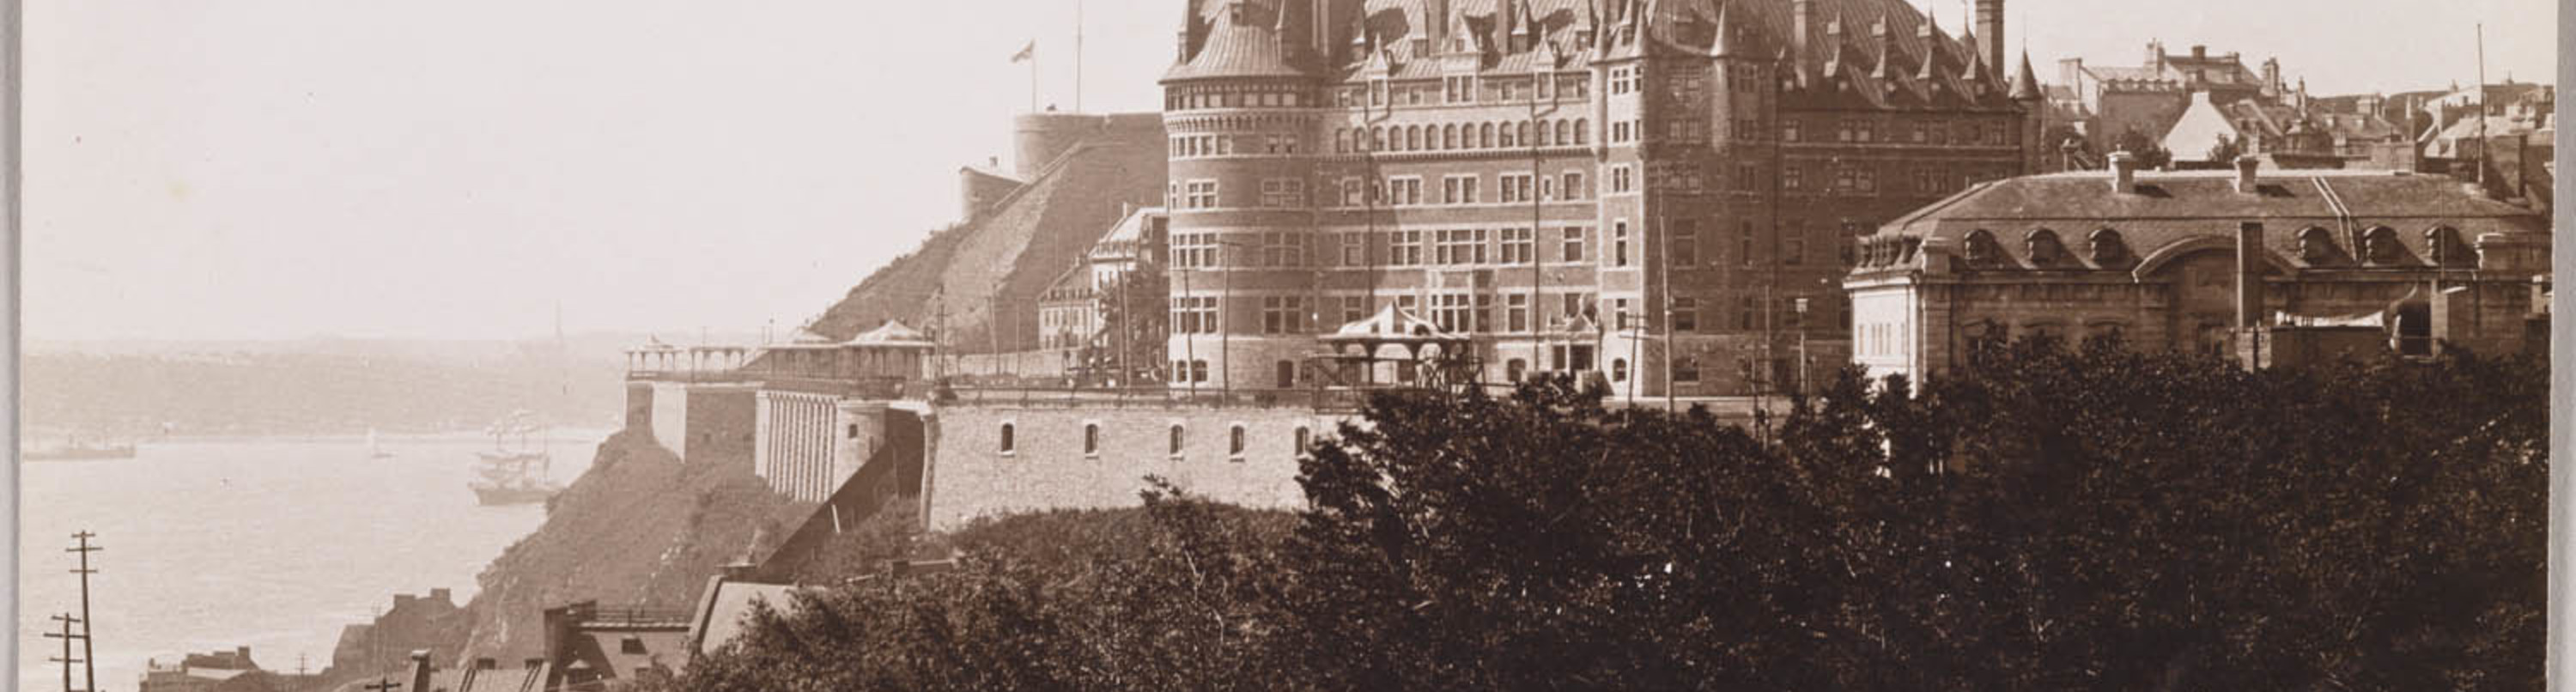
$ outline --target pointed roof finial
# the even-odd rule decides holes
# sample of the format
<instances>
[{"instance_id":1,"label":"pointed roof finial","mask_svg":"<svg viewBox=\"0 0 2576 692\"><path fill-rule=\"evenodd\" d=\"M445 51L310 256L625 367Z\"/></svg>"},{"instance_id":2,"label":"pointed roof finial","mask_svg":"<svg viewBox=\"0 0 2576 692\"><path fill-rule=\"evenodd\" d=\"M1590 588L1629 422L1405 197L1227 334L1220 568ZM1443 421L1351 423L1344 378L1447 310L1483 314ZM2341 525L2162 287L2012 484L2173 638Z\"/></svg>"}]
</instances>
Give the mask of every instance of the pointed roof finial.
<instances>
[{"instance_id":1,"label":"pointed roof finial","mask_svg":"<svg viewBox=\"0 0 2576 692\"><path fill-rule=\"evenodd\" d=\"M2016 100L2031 101L2039 100L2042 94L2036 82L2034 71L2028 52L2024 50L2021 55L2021 61L2013 82L2010 97Z\"/></svg>"},{"instance_id":2,"label":"pointed roof finial","mask_svg":"<svg viewBox=\"0 0 2576 692\"><path fill-rule=\"evenodd\" d=\"M1732 3L1722 0L1718 0L1718 6L1709 53L1715 57L1732 57L1733 27L1730 22L1729 10Z\"/></svg>"}]
</instances>

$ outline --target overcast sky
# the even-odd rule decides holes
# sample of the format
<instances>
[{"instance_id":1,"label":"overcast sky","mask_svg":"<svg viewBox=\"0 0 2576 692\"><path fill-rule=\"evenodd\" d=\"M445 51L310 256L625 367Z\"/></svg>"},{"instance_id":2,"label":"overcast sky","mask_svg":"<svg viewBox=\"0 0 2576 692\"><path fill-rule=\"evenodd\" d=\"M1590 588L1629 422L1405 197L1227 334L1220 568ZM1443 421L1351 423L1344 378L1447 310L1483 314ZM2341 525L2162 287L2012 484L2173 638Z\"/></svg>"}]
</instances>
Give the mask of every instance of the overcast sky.
<instances>
[{"instance_id":1,"label":"overcast sky","mask_svg":"<svg viewBox=\"0 0 2576 692\"><path fill-rule=\"evenodd\" d=\"M1029 105L1029 70L1006 61L1026 40L1038 39L1044 100L1072 108L1071 0L677 2L670 0L450 0L428 3L255 0L33 0L27 8L25 334L30 340L351 337L506 338L548 333L558 303L570 330L755 331L770 319L792 327L956 214L955 168L1007 153L1009 113ZM2484 21L2490 74L2545 81L2554 69L2554 4L2545 0L2121 0L2016 0L2009 42L2029 49L2046 79L2060 56L2113 65L2136 64L2148 39L2245 53L2250 64L2275 54L2318 95L2431 88L2475 81L2474 25ZM1159 105L1154 81L1170 61L1179 0L1093 0L1088 8L1089 110L1149 110ZM1961 0L1935 0L1944 27L1965 26Z\"/></svg>"}]
</instances>

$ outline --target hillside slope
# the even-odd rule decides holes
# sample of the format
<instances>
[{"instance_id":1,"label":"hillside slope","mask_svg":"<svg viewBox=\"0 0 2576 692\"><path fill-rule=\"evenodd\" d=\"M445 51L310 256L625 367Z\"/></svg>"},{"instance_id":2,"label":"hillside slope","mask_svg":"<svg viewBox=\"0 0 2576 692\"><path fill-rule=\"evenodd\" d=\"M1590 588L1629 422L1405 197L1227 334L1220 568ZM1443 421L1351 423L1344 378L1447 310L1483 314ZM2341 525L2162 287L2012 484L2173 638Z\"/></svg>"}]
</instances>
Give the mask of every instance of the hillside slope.
<instances>
[{"instance_id":1,"label":"hillside slope","mask_svg":"<svg viewBox=\"0 0 2576 692\"><path fill-rule=\"evenodd\" d=\"M823 336L843 340L892 318L938 333L949 347L971 352L1034 349L1038 341L1036 297L1118 221L1128 208L1160 204L1167 176L1166 150L1160 128L1107 127L1062 154L980 220L936 231L921 247L873 273L828 310L812 329ZM994 330L996 307L1000 310L998 334Z\"/></svg>"},{"instance_id":2,"label":"hillside slope","mask_svg":"<svg viewBox=\"0 0 2576 692\"><path fill-rule=\"evenodd\" d=\"M483 656L513 661L542 654L542 610L593 599L603 606L685 610L693 606L706 581L726 563L765 554L815 507L770 492L762 481L737 465L705 464L687 465L637 432L623 432L602 443L591 469L552 502L545 525L509 548L479 576L481 591L466 607L470 631L459 663Z\"/></svg>"}]
</instances>

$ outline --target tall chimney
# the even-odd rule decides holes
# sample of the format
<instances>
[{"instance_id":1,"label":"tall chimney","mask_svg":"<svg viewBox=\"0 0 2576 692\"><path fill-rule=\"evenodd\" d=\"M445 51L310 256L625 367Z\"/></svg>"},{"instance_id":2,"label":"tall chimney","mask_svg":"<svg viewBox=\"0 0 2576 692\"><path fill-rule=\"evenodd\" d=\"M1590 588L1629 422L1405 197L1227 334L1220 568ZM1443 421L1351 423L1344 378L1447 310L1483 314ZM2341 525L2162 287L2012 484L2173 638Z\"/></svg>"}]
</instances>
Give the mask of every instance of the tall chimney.
<instances>
[{"instance_id":1,"label":"tall chimney","mask_svg":"<svg viewBox=\"0 0 2576 692\"><path fill-rule=\"evenodd\" d=\"M2257 183L2257 175L2260 165L2260 159L2252 155L2244 155L2239 157L2234 161L2235 173L2235 187L2237 192L2244 194L2254 194L2258 192Z\"/></svg>"},{"instance_id":2,"label":"tall chimney","mask_svg":"<svg viewBox=\"0 0 2576 692\"><path fill-rule=\"evenodd\" d=\"M1977 0L1974 9L1975 30L1979 42L1980 58L1987 69L2000 73L2006 69L2004 0Z\"/></svg>"},{"instance_id":3,"label":"tall chimney","mask_svg":"<svg viewBox=\"0 0 2576 692\"><path fill-rule=\"evenodd\" d=\"M2112 173L2113 189L2116 194L2131 194L2135 192L2135 177L2137 170L2137 162L2135 154L2125 151L2115 151L2108 155L2109 168Z\"/></svg>"},{"instance_id":4,"label":"tall chimney","mask_svg":"<svg viewBox=\"0 0 2576 692\"><path fill-rule=\"evenodd\" d=\"M2237 235L2238 276L2237 281L2237 326L2243 328L2257 327L2264 304L2262 280L2263 226L2258 222L2242 222Z\"/></svg>"},{"instance_id":5,"label":"tall chimney","mask_svg":"<svg viewBox=\"0 0 2576 692\"><path fill-rule=\"evenodd\" d=\"M1813 15L1813 0L1792 0L1792 30L1791 41L1793 65L1801 65L1810 55L1810 37ZM1803 68L1792 68L1798 69L1803 73Z\"/></svg>"}]
</instances>

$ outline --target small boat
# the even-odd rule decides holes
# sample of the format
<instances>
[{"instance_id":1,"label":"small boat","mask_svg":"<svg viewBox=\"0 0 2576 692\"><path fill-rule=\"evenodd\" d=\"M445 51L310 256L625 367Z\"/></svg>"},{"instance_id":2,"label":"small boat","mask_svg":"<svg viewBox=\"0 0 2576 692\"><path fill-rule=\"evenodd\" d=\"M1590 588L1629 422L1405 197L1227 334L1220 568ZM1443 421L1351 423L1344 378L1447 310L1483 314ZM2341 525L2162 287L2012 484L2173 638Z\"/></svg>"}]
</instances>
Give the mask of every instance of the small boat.
<instances>
[{"instance_id":1,"label":"small boat","mask_svg":"<svg viewBox=\"0 0 2576 692\"><path fill-rule=\"evenodd\" d=\"M530 422L531 413L521 410L486 429L495 438L495 449L478 453L477 477L468 483L482 505L512 505L544 502L562 489L550 477L550 458L543 441L540 427ZM539 441L531 445L531 434L539 435Z\"/></svg>"}]
</instances>

